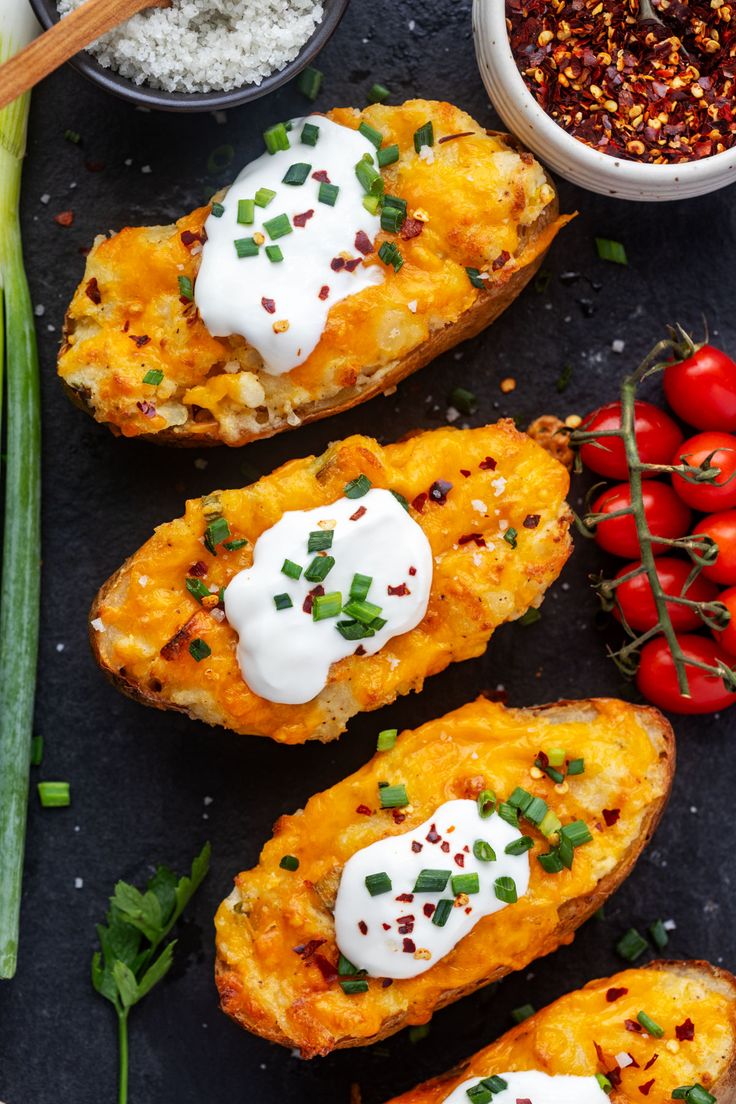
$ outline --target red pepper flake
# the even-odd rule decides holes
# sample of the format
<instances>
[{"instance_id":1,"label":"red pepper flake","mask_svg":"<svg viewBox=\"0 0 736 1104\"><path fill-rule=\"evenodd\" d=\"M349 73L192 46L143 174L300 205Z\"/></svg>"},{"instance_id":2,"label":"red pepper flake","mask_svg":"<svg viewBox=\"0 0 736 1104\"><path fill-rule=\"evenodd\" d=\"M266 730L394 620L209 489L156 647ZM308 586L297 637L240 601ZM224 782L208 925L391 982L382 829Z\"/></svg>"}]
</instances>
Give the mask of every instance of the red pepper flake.
<instances>
[{"instance_id":1,"label":"red pepper flake","mask_svg":"<svg viewBox=\"0 0 736 1104\"><path fill-rule=\"evenodd\" d=\"M362 258L355 258L345 262L345 271L353 273L356 270L358 266L362 264Z\"/></svg>"},{"instance_id":2,"label":"red pepper flake","mask_svg":"<svg viewBox=\"0 0 736 1104\"><path fill-rule=\"evenodd\" d=\"M355 249L367 256L375 251L373 245L367 234L360 229L356 234L354 245Z\"/></svg>"},{"instance_id":3,"label":"red pepper flake","mask_svg":"<svg viewBox=\"0 0 736 1104\"><path fill-rule=\"evenodd\" d=\"M366 935L368 932L368 927L364 920L360 920L358 923L358 927L361 934Z\"/></svg>"},{"instance_id":4,"label":"red pepper flake","mask_svg":"<svg viewBox=\"0 0 736 1104\"><path fill-rule=\"evenodd\" d=\"M652 1067L659 1057L659 1053L655 1051L655 1053L645 1065L643 1070L646 1071Z\"/></svg>"},{"instance_id":5,"label":"red pepper flake","mask_svg":"<svg viewBox=\"0 0 736 1104\"><path fill-rule=\"evenodd\" d=\"M423 907L423 912L425 916L430 917L435 913L436 907L433 903L426 903Z\"/></svg>"},{"instance_id":6,"label":"red pepper flake","mask_svg":"<svg viewBox=\"0 0 736 1104\"><path fill-rule=\"evenodd\" d=\"M265 311L270 314L274 314L276 310L276 305L274 300L262 296L261 304Z\"/></svg>"},{"instance_id":7,"label":"red pepper flake","mask_svg":"<svg viewBox=\"0 0 736 1104\"><path fill-rule=\"evenodd\" d=\"M312 178L317 181L321 183L331 183L330 179L326 170L319 170L312 173Z\"/></svg>"},{"instance_id":8,"label":"red pepper flake","mask_svg":"<svg viewBox=\"0 0 736 1104\"><path fill-rule=\"evenodd\" d=\"M150 337L147 335L139 335L129 334L129 338L135 343L138 348L140 348L144 346L150 342Z\"/></svg>"},{"instance_id":9,"label":"red pepper flake","mask_svg":"<svg viewBox=\"0 0 736 1104\"><path fill-rule=\"evenodd\" d=\"M643 1029L640 1023L637 1021L629 1019L624 1019L624 1025L626 1030L635 1033L642 1033Z\"/></svg>"},{"instance_id":10,"label":"red pepper flake","mask_svg":"<svg viewBox=\"0 0 736 1104\"><path fill-rule=\"evenodd\" d=\"M676 1037L678 1041L693 1041L695 1034L695 1029L693 1021L688 1017L682 1024L675 1027Z\"/></svg>"},{"instance_id":11,"label":"red pepper flake","mask_svg":"<svg viewBox=\"0 0 736 1104\"><path fill-rule=\"evenodd\" d=\"M403 596L410 595L410 591L406 583L402 583L396 586L389 585L387 589L388 595Z\"/></svg>"},{"instance_id":12,"label":"red pepper flake","mask_svg":"<svg viewBox=\"0 0 736 1104\"><path fill-rule=\"evenodd\" d=\"M414 566L410 566L408 570L408 574L413 577L417 575L417 570Z\"/></svg>"},{"instance_id":13,"label":"red pepper flake","mask_svg":"<svg viewBox=\"0 0 736 1104\"><path fill-rule=\"evenodd\" d=\"M331 263L331 267L333 271L338 272L345 268L345 259L339 256L332 259Z\"/></svg>"},{"instance_id":14,"label":"red pepper flake","mask_svg":"<svg viewBox=\"0 0 736 1104\"><path fill-rule=\"evenodd\" d=\"M187 247L202 241L202 234L188 230L184 230L180 235L180 239L183 245Z\"/></svg>"},{"instance_id":15,"label":"red pepper flake","mask_svg":"<svg viewBox=\"0 0 736 1104\"><path fill-rule=\"evenodd\" d=\"M449 853L450 849L450 845L448 841L443 841L440 846L443 853Z\"/></svg>"},{"instance_id":16,"label":"red pepper flake","mask_svg":"<svg viewBox=\"0 0 736 1104\"><path fill-rule=\"evenodd\" d=\"M367 508L363 506L360 506L353 515L351 515L349 520L354 521L360 520L367 512Z\"/></svg>"},{"instance_id":17,"label":"red pepper flake","mask_svg":"<svg viewBox=\"0 0 736 1104\"><path fill-rule=\"evenodd\" d=\"M411 503L412 508L421 513L426 503L428 497L426 493L420 493Z\"/></svg>"},{"instance_id":18,"label":"red pepper flake","mask_svg":"<svg viewBox=\"0 0 736 1104\"><path fill-rule=\"evenodd\" d=\"M393 979L389 978L384 978L381 983L381 987L385 989L393 985Z\"/></svg>"},{"instance_id":19,"label":"red pepper flake","mask_svg":"<svg viewBox=\"0 0 736 1104\"><path fill-rule=\"evenodd\" d=\"M135 404L144 416L150 419L156 417L156 408L154 404L147 401L140 401Z\"/></svg>"},{"instance_id":20,"label":"red pepper flake","mask_svg":"<svg viewBox=\"0 0 736 1104\"><path fill-rule=\"evenodd\" d=\"M99 305L101 301L101 294L99 288L97 279L93 276L87 283L85 287L85 293L94 304Z\"/></svg>"},{"instance_id":21,"label":"red pepper flake","mask_svg":"<svg viewBox=\"0 0 736 1104\"><path fill-rule=\"evenodd\" d=\"M615 988L617 987L610 987L606 993L606 998L607 1002L611 1003L623 996L627 995L629 991L627 988L623 987Z\"/></svg>"},{"instance_id":22,"label":"red pepper flake","mask_svg":"<svg viewBox=\"0 0 736 1104\"><path fill-rule=\"evenodd\" d=\"M404 903L411 903L414 899L414 895L411 893L403 893L395 897L396 901Z\"/></svg>"},{"instance_id":23,"label":"red pepper flake","mask_svg":"<svg viewBox=\"0 0 736 1104\"><path fill-rule=\"evenodd\" d=\"M470 477L471 473L471 471L466 469L460 469L460 474L462 475L466 478Z\"/></svg>"},{"instance_id":24,"label":"red pepper flake","mask_svg":"<svg viewBox=\"0 0 736 1104\"><path fill-rule=\"evenodd\" d=\"M383 929L387 931L391 929L391 925L384 922L382 925Z\"/></svg>"},{"instance_id":25,"label":"red pepper flake","mask_svg":"<svg viewBox=\"0 0 736 1104\"><path fill-rule=\"evenodd\" d=\"M314 209L310 209L305 212L293 216L293 224L297 227L301 228L305 227L308 220L314 216Z\"/></svg>"},{"instance_id":26,"label":"red pepper flake","mask_svg":"<svg viewBox=\"0 0 736 1104\"><path fill-rule=\"evenodd\" d=\"M609 827L613 826L620 818L620 809L603 809L603 816L606 826Z\"/></svg>"},{"instance_id":27,"label":"red pepper flake","mask_svg":"<svg viewBox=\"0 0 736 1104\"><path fill-rule=\"evenodd\" d=\"M497 462L493 457L487 456L479 465L479 470L496 470Z\"/></svg>"},{"instance_id":28,"label":"red pepper flake","mask_svg":"<svg viewBox=\"0 0 736 1104\"><path fill-rule=\"evenodd\" d=\"M362 644L355 649L354 655L359 656L363 656L366 654L366 650Z\"/></svg>"},{"instance_id":29,"label":"red pepper flake","mask_svg":"<svg viewBox=\"0 0 736 1104\"><path fill-rule=\"evenodd\" d=\"M541 519L541 515L537 514L530 514L525 517L523 523L523 527L530 529L534 529L538 526Z\"/></svg>"},{"instance_id":30,"label":"red pepper flake","mask_svg":"<svg viewBox=\"0 0 736 1104\"><path fill-rule=\"evenodd\" d=\"M305 598L302 608L304 612L310 614L312 613L314 597L324 595L324 587L320 584L311 589Z\"/></svg>"},{"instance_id":31,"label":"red pepper flake","mask_svg":"<svg viewBox=\"0 0 736 1104\"><path fill-rule=\"evenodd\" d=\"M330 291L329 285L323 285L320 290L318 294L318 298L323 301L327 299L329 295Z\"/></svg>"},{"instance_id":32,"label":"red pepper flake","mask_svg":"<svg viewBox=\"0 0 736 1104\"><path fill-rule=\"evenodd\" d=\"M356 807L356 813L360 815L372 815L372 811L369 807L364 804L361 804Z\"/></svg>"},{"instance_id":33,"label":"red pepper flake","mask_svg":"<svg viewBox=\"0 0 736 1104\"><path fill-rule=\"evenodd\" d=\"M473 132L460 132L440 137L437 144L443 144L447 142L463 138L468 136L472 136Z\"/></svg>"},{"instance_id":34,"label":"red pepper flake","mask_svg":"<svg viewBox=\"0 0 736 1104\"><path fill-rule=\"evenodd\" d=\"M423 231L424 225L421 221L413 218L406 218L400 229L400 237L404 240L411 240L421 235Z\"/></svg>"},{"instance_id":35,"label":"red pepper flake","mask_svg":"<svg viewBox=\"0 0 736 1104\"><path fill-rule=\"evenodd\" d=\"M412 852L416 853L420 853L423 849L423 844L417 841L412 841L411 848Z\"/></svg>"},{"instance_id":36,"label":"red pepper flake","mask_svg":"<svg viewBox=\"0 0 736 1104\"><path fill-rule=\"evenodd\" d=\"M645 1096L648 1096L650 1091L656 1081L653 1077L652 1079L638 1087L640 1093Z\"/></svg>"},{"instance_id":37,"label":"red pepper flake","mask_svg":"<svg viewBox=\"0 0 736 1104\"><path fill-rule=\"evenodd\" d=\"M486 542L481 533L471 533L461 536L457 542L461 546L473 542L480 547L486 547Z\"/></svg>"},{"instance_id":38,"label":"red pepper flake","mask_svg":"<svg viewBox=\"0 0 736 1104\"><path fill-rule=\"evenodd\" d=\"M189 571L190 575L197 578L202 578L206 576L207 572L207 565L202 561L198 561L190 566Z\"/></svg>"},{"instance_id":39,"label":"red pepper flake","mask_svg":"<svg viewBox=\"0 0 736 1104\"><path fill-rule=\"evenodd\" d=\"M400 812L396 809L392 809L392 813L395 824L400 824L404 822L406 818L406 814Z\"/></svg>"},{"instance_id":40,"label":"red pepper flake","mask_svg":"<svg viewBox=\"0 0 736 1104\"><path fill-rule=\"evenodd\" d=\"M496 271L504 267L510 258L510 253L504 249L493 261L491 265L492 270Z\"/></svg>"},{"instance_id":41,"label":"red pepper flake","mask_svg":"<svg viewBox=\"0 0 736 1104\"><path fill-rule=\"evenodd\" d=\"M433 844L438 842L441 840L441 836L437 833L435 824L432 824L429 832L426 837L427 841Z\"/></svg>"},{"instance_id":42,"label":"red pepper flake","mask_svg":"<svg viewBox=\"0 0 736 1104\"><path fill-rule=\"evenodd\" d=\"M428 493L430 498L439 505L444 505L447 500L447 496L453 487L453 483L443 480L437 480L431 486Z\"/></svg>"},{"instance_id":43,"label":"red pepper flake","mask_svg":"<svg viewBox=\"0 0 736 1104\"><path fill-rule=\"evenodd\" d=\"M546 752L539 750L536 757L538 761L539 767L544 771L549 765L549 758Z\"/></svg>"},{"instance_id":44,"label":"red pepper flake","mask_svg":"<svg viewBox=\"0 0 736 1104\"><path fill-rule=\"evenodd\" d=\"M414 941L408 938L403 938L403 953L414 953L416 949Z\"/></svg>"},{"instance_id":45,"label":"red pepper flake","mask_svg":"<svg viewBox=\"0 0 736 1104\"><path fill-rule=\"evenodd\" d=\"M315 954L313 960L314 964L318 967L324 979L328 984L334 982L339 976L338 969L321 954Z\"/></svg>"},{"instance_id":46,"label":"red pepper flake","mask_svg":"<svg viewBox=\"0 0 736 1104\"><path fill-rule=\"evenodd\" d=\"M123 327L122 328L122 332L127 333L129 330L130 325L130 321L126 320Z\"/></svg>"},{"instance_id":47,"label":"red pepper flake","mask_svg":"<svg viewBox=\"0 0 736 1104\"><path fill-rule=\"evenodd\" d=\"M464 867L465 856L461 853L459 853L454 856L454 860L456 864L460 867Z\"/></svg>"},{"instance_id":48,"label":"red pepper flake","mask_svg":"<svg viewBox=\"0 0 736 1104\"><path fill-rule=\"evenodd\" d=\"M59 225L63 227L68 227L72 225L74 221L74 212L71 210L67 210L58 213L53 216L54 221Z\"/></svg>"},{"instance_id":49,"label":"red pepper flake","mask_svg":"<svg viewBox=\"0 0 736 1104\"><path fill-rule=\"evenodd\" d=\"M306 961L310 959L314 954L326 941L325 939L313 939L306 943L292 948L294 952Z\"/></svg>"}]
</instances>

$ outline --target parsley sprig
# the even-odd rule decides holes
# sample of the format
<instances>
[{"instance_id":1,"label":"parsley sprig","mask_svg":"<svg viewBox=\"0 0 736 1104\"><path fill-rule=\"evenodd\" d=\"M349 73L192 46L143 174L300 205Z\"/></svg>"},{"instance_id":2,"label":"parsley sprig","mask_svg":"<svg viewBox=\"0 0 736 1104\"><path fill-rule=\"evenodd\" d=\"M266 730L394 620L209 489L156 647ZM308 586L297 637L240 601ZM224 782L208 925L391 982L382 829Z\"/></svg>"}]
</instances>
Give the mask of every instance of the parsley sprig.
<instances>
[{"instance_id":1,"label":"parsley sprig","mask_svg":"<svg viewBox=\"0 0 736 1104\"><path fill-rule=\"evenodd\" d=\"M190 875L179 877L167 867L160 865L147 883L145 893L122 880L116 884L104 925L96 925L101 949L93 955L91 976L94 989L114 1005L118 1020L119 1056L119 1104L126 1104L128 1084L128 1043L127 1022L130 1011L167 973L172 963L176 940L172 940L159 949L208 872L211 850L208 842L192 863Z\"/></svg>"}]
</instances>

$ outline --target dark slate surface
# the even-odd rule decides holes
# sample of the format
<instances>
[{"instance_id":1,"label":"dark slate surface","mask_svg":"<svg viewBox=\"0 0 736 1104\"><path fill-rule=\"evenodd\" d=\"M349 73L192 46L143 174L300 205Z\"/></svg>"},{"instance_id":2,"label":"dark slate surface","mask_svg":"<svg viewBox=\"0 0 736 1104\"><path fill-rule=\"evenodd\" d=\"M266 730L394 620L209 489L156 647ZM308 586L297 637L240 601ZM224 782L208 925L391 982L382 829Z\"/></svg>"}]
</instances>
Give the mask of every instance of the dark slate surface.
<instances>
[{"instance_id":1,"label":"dark slate surface","mask_svg":"<svg viewBox=\"0 0 736 1104\"><path fill-rule=\"evenodd\" d=\"M181 512L185 497L244 483L289 458L321 450L330 440L357 431L376 432L387 441L411 429L443 425L450 386L468 385L482 397L474 425L504 413L528 420L542 411L583 412L614 395L617 380L675 318L699 332L703 316L726 347L736 351L732 262L735 233L732 190L680 204L643 206L611 201L561 185L563 209L581 212L555 245L546 263L553 276L546 293L530 288L491 330L404 383L396 395L243 451L211 450L197 466L198 454L117 440L70 405L53 374L62 311L83 271L81 251L97 232L142 222L167 222L210 195L228 176L207 173L208 154L224 142L235 146L234 170L259 151L262 126L306 108L294 87L231 113L223 126L209 116L178 117L136 112L66 70L49 79L34 97L24 190L25 240L34 302L39 305L44 427L44 559L42 633L37 728L47 742L43 765L33 778L71 779L73 807L44 812L31 800L19 971L14 981L0 986L0 1096L6 1104L98 1104L116 1099L115 1015L88 982L94 930L117 877L142 881L158 859L182 869L207 837L214 843L213 871L186 918L172 976L131 1015L131 1104L348 1101L351 1083L360 1083L366 1104L377 1104L484 1044L509 1026L509 1010L525 1001L541 1004L619 966L612 945L627 926L673 916L672 953L736 966L736 943L730 905L735 872L730 827L736 773L730 759L734 717L677 720L680 766L669 811L653 845L599 920L588 923L572 947L435 1016L428 1038L412 1044L406 1032L377 1047L308 1063L239 1030L218 1011L213 979L213 912L237 871L253 864L274 820L368 759L379 727L415 725L503 683L513 704L605 693L632 695L606 657L586 574L599 562L594 549L579 547L535 626L499 630L486 657L445 671L423 693L355 721L338 745L289 748L242 738L134 705L108 686L92 662L86 639L86 612L97 586L149 535L154 525ZM362 102L373 79L384 80L399 99L415 95L452 99L489 125L494 123L474 62L469 0L395 1L357 0L319 63L327 74L320 106ZM599 262L592 243L596 233L624 241L631 262L627 269ZM73 228L58 228L51 216L70 207L76 212ZM574 368L570 386L560 395L555 384L565 364ZM518 389L504 397L497 384L507 375L518 379ZM66 127L83 134L81 148L63 140ZM565 271L583 274L572 284L558 279ZM610 350L616 338L626 342L623 356ZM90 173L84 162L104 162L104 170Z\"/></svg>"}]
</instances>

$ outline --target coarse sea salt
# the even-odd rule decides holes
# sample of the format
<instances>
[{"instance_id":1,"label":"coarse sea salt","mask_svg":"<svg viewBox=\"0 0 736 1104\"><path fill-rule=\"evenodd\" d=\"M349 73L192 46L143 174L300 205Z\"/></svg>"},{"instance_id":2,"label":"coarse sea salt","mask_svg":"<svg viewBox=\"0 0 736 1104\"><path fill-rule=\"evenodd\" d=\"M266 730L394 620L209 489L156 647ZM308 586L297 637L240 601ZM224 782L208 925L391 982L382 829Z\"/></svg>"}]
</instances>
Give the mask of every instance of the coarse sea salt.
<instances>
[{"instance_id":1,"label":"coarse sea salt","mask_svg":"<svg viewBox=\"0 0 736 1104\"><path fill-rule=\"evenodd\" d=\"M96 40L88 49L103 67L113 69L136 84L177 92L227 91L251 84L258 85L270 74L282 69L295 58L323 18L323 4L317 0L173 0L171 7L148 9L135 15L119 27ZM58 0L58 9L62 17L79 6L82 0Z\"/></svg>"}]
</instances>

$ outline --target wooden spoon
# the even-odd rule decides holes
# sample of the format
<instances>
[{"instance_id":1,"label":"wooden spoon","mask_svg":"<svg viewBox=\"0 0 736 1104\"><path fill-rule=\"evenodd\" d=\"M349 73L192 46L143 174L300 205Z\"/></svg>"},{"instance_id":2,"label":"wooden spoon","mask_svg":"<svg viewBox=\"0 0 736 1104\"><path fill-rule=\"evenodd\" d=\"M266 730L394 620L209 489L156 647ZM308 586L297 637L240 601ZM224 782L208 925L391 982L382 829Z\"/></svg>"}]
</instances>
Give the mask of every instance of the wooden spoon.
<instances>
[{"instance_id":1,"label":"wooden spoon","mask_svg":"<svg viewBox=\"0 0 736 1104\"><path fill-rule=\"evenodd\" d=\"M47 30L12 58L0 66L0 110L29 89L103 34L122 23L136 13L150 7L169 7L172 0L85 0L85 2Z\"/></svg>"}]
</instances>

